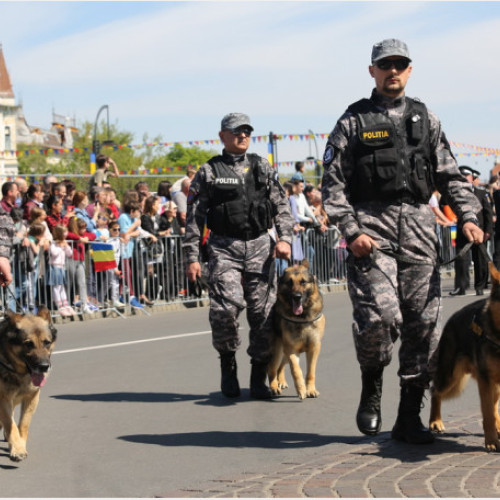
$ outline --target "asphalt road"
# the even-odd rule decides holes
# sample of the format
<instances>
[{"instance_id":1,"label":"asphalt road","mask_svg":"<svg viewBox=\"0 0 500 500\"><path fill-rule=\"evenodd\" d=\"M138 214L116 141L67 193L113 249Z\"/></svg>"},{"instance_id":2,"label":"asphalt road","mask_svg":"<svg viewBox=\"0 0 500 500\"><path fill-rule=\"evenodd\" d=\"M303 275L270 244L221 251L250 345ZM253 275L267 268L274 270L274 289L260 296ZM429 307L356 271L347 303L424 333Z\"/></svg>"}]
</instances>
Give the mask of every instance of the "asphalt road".
<instances>
[{"instance_id":1,"label":"asphalt road","mask_svg":"<svg viewBox=\"0 0 500 500\"><path fill-rule=\"evenodd\" d=\"M101 319L79 323L59 325L59 338L53 357L53 371L43 391L28 441L28 458L19 464L9 461L6 443L0 440L0 496L5 497L146 497L161 496L171 491L189 488L220 477L236 476L253 471L265 471L277 465L312 460L333 445L341 443L362 443L365 438L355 429L354 416L359 399L360 379L350 334L351 308L346 292L325 295L327 327L319 362L317 384L321 394L318 399L298 400L293 389L273 401L250 401L248 394L250 367L244 344L237 356L242 396L230 402L219 393L219 360L211 345L206 307L119 319ZM397 362L396 358L385 373L383 403L383 431L390 430L395 419L398 396ZM478 408L475 386L471 383L463 398L444 404L444 416ZM477 297L443 298L444 317ZM242 318L240 331L244 340L247 336L247 322ZM424 422L428 417L428 405L423 411Z\"/></svg>"}]
</instances>

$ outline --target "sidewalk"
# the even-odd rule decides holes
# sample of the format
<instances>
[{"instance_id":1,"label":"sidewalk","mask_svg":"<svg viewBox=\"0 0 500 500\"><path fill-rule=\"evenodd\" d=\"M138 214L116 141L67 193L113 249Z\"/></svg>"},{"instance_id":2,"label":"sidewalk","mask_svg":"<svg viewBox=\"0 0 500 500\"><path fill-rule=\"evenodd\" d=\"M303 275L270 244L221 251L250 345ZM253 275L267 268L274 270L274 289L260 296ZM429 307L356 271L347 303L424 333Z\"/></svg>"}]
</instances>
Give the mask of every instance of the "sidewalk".
<instances>
[{"instance_id":1,"label":"sidewalk","mask_svg":"<svg viewBox=\"0 0 500 500\"><path fill-rule=\"evenodd\" d=\"M163 497L237 497L280 498L313 497L356 498L421 497L455 497L492 498L500 496L500 454L485 453L481 418L479 413L448 421L446 434L437 438L434 444L425 446L409 445L391 440L390 433L385 432L374 438L362 437L358 440L351 438L353 442L333 443L322 448L322 453L314 460L303 463L282 463L275 470L262 474L249 472L238 477L221 477L197 488L169 492Z\"/></svg>"}]
</instances>

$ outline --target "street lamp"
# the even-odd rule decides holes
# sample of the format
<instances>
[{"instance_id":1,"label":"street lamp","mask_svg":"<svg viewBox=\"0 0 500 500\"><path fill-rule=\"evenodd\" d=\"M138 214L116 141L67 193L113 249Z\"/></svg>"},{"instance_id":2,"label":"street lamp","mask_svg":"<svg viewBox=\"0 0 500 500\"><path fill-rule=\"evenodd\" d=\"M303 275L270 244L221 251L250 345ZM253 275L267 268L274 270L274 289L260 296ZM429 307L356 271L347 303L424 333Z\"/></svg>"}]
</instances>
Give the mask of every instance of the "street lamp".
<instances>
[{"instance_id":1,"label":"street lamp","mask_svg":"<svg viewBox=\"0 0 500 500\"><path fill-rule=\"evenodd\" d=\"M102 105L97 114L94 126L93 143L92 142L94 156L98 154L100 150L100 144L98 140L97 139L97 132L98 120L101 113L105 108L107 112L107 138L109 142L109 106L107 105Z\"/></svg>"},{"instance_id":2,"label":"street lamp","mask_svg":"<svg viewBox=\"0 0 500 500\"><path fill-rule=\"evenodd\" d=\"M100 150L100 144L97 138L97 129L99 117L102 111L106 108L107 114L107 141L104 142L109 142L109 109L108 105L104 105L99 108L95 121L92 144L92 152L90 156L90 173L94 175L96 168L96 157Z\"/></svg>"},{"instance_id":3,"label":"street lamp","mask_svg":"<svg viewBox=\"0 0 500 500\"><path fill-rule=\"evenodd\" d=\"M318 183L321 178L321 169L320 165L318 147L315 135L313 131L312 130L308 130L311 139L311 135L314 142L316 154L315 157L315 174L318 181Z\"/></svg>"}]
</instances>

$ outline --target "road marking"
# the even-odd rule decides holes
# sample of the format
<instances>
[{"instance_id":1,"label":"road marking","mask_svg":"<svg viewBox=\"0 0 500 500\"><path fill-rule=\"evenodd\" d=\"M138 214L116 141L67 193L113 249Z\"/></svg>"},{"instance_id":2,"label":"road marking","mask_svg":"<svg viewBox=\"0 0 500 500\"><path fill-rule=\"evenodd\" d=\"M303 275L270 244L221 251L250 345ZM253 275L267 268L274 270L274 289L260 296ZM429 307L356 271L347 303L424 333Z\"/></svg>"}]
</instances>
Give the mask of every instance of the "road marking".
<instances>
[{"instance_id":1,"label":"road marking","mask_svg":"<svg viewBox=\"0 0 500 500\"><path fill-rule=\"evenodd\" d=\"M145 339L138 340L111 344L107 344L96 346L92 346L59 351L54 351L51 355L62 354L80 352L124 346L157 341L170 340L189 337L204 335L211 333L211 329L210 331L205 331L173 335L155 338Z\"/></svg>"}]
</instances>

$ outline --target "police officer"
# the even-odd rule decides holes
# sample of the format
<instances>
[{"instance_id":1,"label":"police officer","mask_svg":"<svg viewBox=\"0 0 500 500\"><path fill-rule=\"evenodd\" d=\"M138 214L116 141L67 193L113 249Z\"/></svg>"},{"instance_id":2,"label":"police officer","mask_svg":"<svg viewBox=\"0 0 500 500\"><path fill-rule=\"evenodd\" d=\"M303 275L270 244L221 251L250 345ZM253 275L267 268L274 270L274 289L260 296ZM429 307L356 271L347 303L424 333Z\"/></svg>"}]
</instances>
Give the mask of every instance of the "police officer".
<instances>
[{"instance_id":1,"label":"police officer","mask_svg":"<svg viewBox=\"0 0 500 500\"><path fill-rule=\"evenodd\" d=\"M439 340L440 290L440 276L438 266L438 239L435 231L434 216L427 204L434 189L448 194L451 207L463 222L463 231L468 240L482 242L483 236L476 217L479 207L470 186L460 173L438 119L422 102L405 96L404 90L412 69L410 56L406 44L396 39L387 39L373 46L369 72L376 84L370 98L351 104L339 120L329 137L325 151L322 190L325 209L331 221L339 227L348 244L349 255L347 265L349 294L353 305L353 336L362 379L362 390L356 421L360 432L369 435L376 435L381 427L380 405L383 369L390 363L396 338L402 339L399 354L400 399L397 419L392 431L392 438L413 443L430 443L434 439L432 433L422 425L419 414L424 391L429 385L432 367L431 361Z\"/></svg>"},{"instance_id":2,"label":"police officer","mask_svg":"<svg viewBox=\"0 0 500 500\"><path fill-rule=\"evenodd\" d=\"M459 224L457 233L456 244L456 251L460 256L455 259L455 289L449 293L453 296L458 295L465 295L470 283L469 271L471 254L474 265L474 287L477 295L484 295L484 290L487 284L488 278L488 260L485 252L475 245L471 248L471 252L464 255L460 255L461 250L465 247L468 241L464 235ZM489 193L475 184L480 177L480 172L468 166L463 165L458 168L462 174L473 187L473 192L478 199L481 206L480 210L477 214L479 225L484 232L484 239L485 243L489 239L493 232L493 211Z\"/></svg>"},{"instance_id":3,"label":"police officer","mask_svg":"<svg viewBox=\"0 0 500 500\"><path fill-rule=\"evenodd\" d=\"M220 353L221 367L221 391L227 397L236 397L240 395L235 354L240 345L238 316L245 307L250 328L248 353L252 362L250 388L251 397L261 399L271 398L272 394L266 383L268 362L271 356L272 322L271 311L276 298L276 274L274 270L274 257L290 260L293 222L288 201L275 172L266 160L255 154L247 154L253 128L247 115L240 113L230 113L222 119L219 136L224 146L223 154L213 158L202 166L191 183L184 246L187 265L187 277L191 282L202 274L199 260L200 240L205 222L211 231L207 249L208 257L210 300L209 318L212 329L212 345ZM278 238L276 243L271 237L269 231L274 224Z\"/></svg>"}]
</instances>

